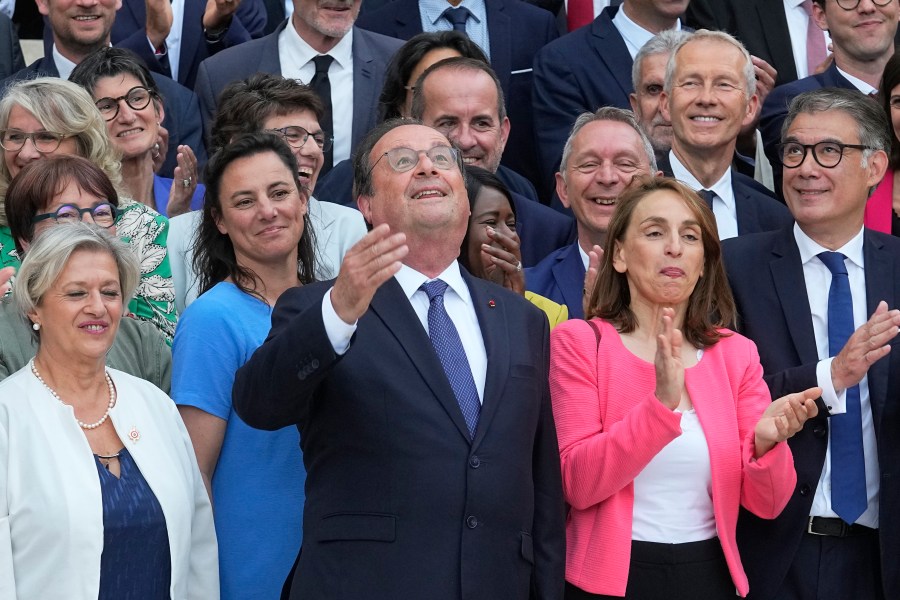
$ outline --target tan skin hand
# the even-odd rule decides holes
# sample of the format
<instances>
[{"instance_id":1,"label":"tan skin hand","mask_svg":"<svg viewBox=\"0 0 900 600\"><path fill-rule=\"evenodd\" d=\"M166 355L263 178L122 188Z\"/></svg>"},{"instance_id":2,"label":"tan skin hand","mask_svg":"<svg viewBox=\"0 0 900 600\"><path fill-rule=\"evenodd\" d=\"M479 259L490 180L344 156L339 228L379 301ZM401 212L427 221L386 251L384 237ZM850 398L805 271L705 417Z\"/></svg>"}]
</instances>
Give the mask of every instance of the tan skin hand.
<instances>
[{"instance_id":1,"label":"tan skin hand","mask_svg":"<svg viewBox=\"0 0 900 600\"><path fill-rule=\"evenodd\" d=\"M742 128L738 138L738 149L743 153L749 156L754 156L756 148L756 131L762 106L770 92L774 89L778 71L766 61L751 55L751 60L753 64L756 80L755 92L759 100L756 107L756 111L751 122Z\"/></svg>"},{"instance_id":2,"label":"tan skin hand","mask_svg":"<svg viewBox=\"0 0 900 600\"><path fill-rule=\"evenodd\" d=\"M156 49L162 49L166 38L170 32L173 22L173 14L170 0L146 0L146 27L147 37Z\"/></svg>"},{"instance_id":3,"label":"tan skin hand","mask_svg":"<svg viewBox=\"0 0 900 600\"><path fill-rule=\"evenodd\" d=\"M6 267L0 270L0 298L8 292L10 288L10 284L9 282L11 278L15 273L15 267Z\"/></svg>"},{"instance_id":4,"label":"tan skin hand","mask_svg":"<svg viewBox=\"0 0 900 600\"><path fill-rule=\"evenodd\" d=\"M588 308L589 300L598 275L601 262L604 252L601 246L595 244L588 253L589 258L588 267L585 274L583 292L583 310L586 315Z\"/></svg>"},{"instance_id":5,"label":"tan skin hand","mask_svg":"<svg viewBox=\"0 0 900 600\"><path fill-rule=\"evenodd\" d=\"M230 24L234 14L240 4L240 0L208 0L202 20L203 28L210 30L220 30L225 28Z\"/></svg>"},{"instance_id":6,"label":"tan skin hand","mask_svg":"<svg viewBox=\"0 0 900 600\"><path fill-rule=\"evenodd\" d=\"M898 333L900 325L900 309L888 310L887 302L881 301L870 319L856 330L832 362L831 367L832 382L836 391L840 392L859 383L866 374L871 365L890 353L890 342Z\"/></svg>"},{"instance_id":7,"label":"tan skin hand","mask_svg":"<svg viewBox=\"0 0 900 600\"><path fill-rule=\"evenodd\" d=\"M488 226L486 231L489 238L501 247L499 248L489 244L482 244L481 249L482 253L488 257L492 266L485 267L485 274L487 279L523 296L525 289L524 273L519 267L521 263L521 255L519 239L517 234L510 236L504 234L492 227Z\"/></svg>"},{"instance_id":8,"label":"tan skin hand","mask_svg":"<svg viewBox=\"0 0 900 600\"><path fill-rule=\"evenodd\" d=\"M655 357L656 386L655 395L666 408L674 411L681 402L684 385L684 373L685 369L682 357L683 336L680 330L674 327L674 308L664 308L662 312L661 332L657 336L657 349Z\"/></svg>"},{"instance_id":9,"label":"tan skin hand","mask_svg":"<svg viewBox=\"0 0 900 600\"><path fill-rule=\"evenodd\" d=\"M761 458L778 443L788 439L801 430L808 419L815 417L818 413L818 408L814 401L823 394L821 388L815 387L796 393L787 395L772 402L765 411L755 427L755 458Z\"/></svg>"},{"instance_id":10,"label":"tan skin hand","mask_svg":"<svg viewBox=\"0 0 900 600\"><path fill-rule=\"evenodd\" d=\"M387 224L381 224L374 228L348 251L342 262L339 274L331 293L331 301L334 309L339 318L346 323L353 324L365 313L377 289L400 270L403 259L409 252L404 232L392 234Z\"/></svg>"},{"instance_id":11,"label":"tan skin hand","mask_svg":"<svg viewBox=\"0 0 900 600\"><path fill-rule=\"evenodd\" d=\"M177 165L174 170L174 180L170 192L167 207L168 218L189 212L192 198L198 184L198 167L196 158L191 148L185 145L178 146ZM186 187L182 184L186 178L191 183Z\"/></svg>"},{"instance_id":12,"label":"tan skin hand","mask_svg":"<svg viewBox=\"0 0 900 600\"><path fill-rule=\"evenodd\" d=\"M154 154L152 155L154 172L158 173L165 161L168 150L169 135L167 129L161 125L158 127L157 147L153 150Z\"/></svg>"}]
</instances>

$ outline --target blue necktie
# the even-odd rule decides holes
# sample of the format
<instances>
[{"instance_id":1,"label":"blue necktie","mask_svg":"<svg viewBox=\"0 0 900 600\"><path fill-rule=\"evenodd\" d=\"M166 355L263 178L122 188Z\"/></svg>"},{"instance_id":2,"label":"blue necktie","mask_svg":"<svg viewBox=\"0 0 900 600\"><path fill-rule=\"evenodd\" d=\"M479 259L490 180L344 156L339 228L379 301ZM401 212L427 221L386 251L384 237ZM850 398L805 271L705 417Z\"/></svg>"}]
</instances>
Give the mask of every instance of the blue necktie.
<instances>
[{"instance_id":1,"label":"blue necktie","mask_svg":"<svg viewBox=\"0 0 900 600\"><path fill-rule=\"evenodd\" d=\"M853 524L866 509L867 500L859 386L855 385L846 390L846 414L830 416L831 436L831 492L833 509L847 524ZM847 270L844 261L845 255L834 252L822 252L818 256L832 274L828 303L828 336L830 357L838 354L854 331L852 298Z\"/></svg>"},{"instance_id":2,"label":"blue necktie","mask_svg":"<svg viewBox=\"0 0 900 600\"><path fill-rule=\"evenodd\" d=\"M428 295L430 303L428 315L429 336L458 402L467 426L471 438L474 438L480 411L480 401L470 367L457 330L444 307L444 294L448 286L446 282L439 279L422 284L421 289Z\"/></svg>"},{"instance_id":3,"label":"blue necktie","mask_svg":"<svg viewBox=\"0 0 900 600\"><path fill-rule=\"evenodd\" d=\"M710 209L713 210L713 202L716 196L715 192L706 189L698 190L698 193L705 202Z\"/></svg>"},{"instance_id":4,"label":"blue necktie","mask_svg":"<svg viewBox=\"0 0 900 600\"><path fill-rule=\"evenodd\" d=\"M469 10L463 7L456 8L447 8L441 15L448 20L453 26L453 30L461 32L464 34L466 33L466 21L471 14Z\"/></svg>"}]
</instances>

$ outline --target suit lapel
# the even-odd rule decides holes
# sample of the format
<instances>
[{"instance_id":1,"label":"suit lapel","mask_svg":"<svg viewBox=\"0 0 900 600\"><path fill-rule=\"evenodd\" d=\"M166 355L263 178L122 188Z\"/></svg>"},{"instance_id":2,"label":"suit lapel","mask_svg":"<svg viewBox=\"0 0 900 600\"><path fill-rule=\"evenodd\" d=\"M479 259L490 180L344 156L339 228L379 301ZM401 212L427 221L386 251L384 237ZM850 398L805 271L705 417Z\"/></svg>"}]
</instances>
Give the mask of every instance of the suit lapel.
<instances>
[{"instance_id":1,"label":"suit lapel","mask_svg":"<svg viewBox=\"0 0 900 600\"><path fill-rule=\"evenodd\" d=\"M491 60L491 64L500 81L502 90L508 90L512 66L511 57L513 43L510 19L505 12L504 0L493 0L486 3L487 26L489 34L489 40Z\"/></svg>"},{"instance_id":2,"label":"suit lapel","mask_svg":"<svg viewBox=\"0 0 900 600\"><path fill-rule=\"evenodd\" d=\"M760 231L759 218L756 204L745 186L741 185L736 176L734 169L732 169L732 187L735 203L736 217L739 235L747 233L752 233Z\"/></svg>"},{"instance_id":3,"label":"suit lapel","mask_svg":"<svg viewBox=\"0 0 900 600\"><path fill-rule=\"evenodd\" d=\"M184 5L184 18L182 29L179 55L178 70L179 76L183 81L188 74L193 64L193 60L197 53L198 44L202 41L206 43L202 28L199 36L192 34L184 24L195 23L202 23L203 14L206 3L199 0L185 0Z\"/></svg>"},{"instance_id":4,"label":"suit lapel","mask_svg":"<svg viewBox=\"0 0 900 600\"><path fill-rule=\"evenodd\" d=\"M582 304L583 287L582 283L585 275L584 265L576 240L552 267L553 277L569 310L570 318L581 318L583 314Z\"/></svg>"},{"instance_id":5,"label":"suit lapel","mask_svg":"<svg viewBox=\"0 0 900 600\"><path fill-rule=\"evenodd\" d=\"M611 20L617 9L606 8L590 25L591 31L589 42L609 72L617 82L626 98L632 92L631 69L633 61L623 40Z\"/></svg>"},{"instance_id":6,"label":"suit lapel","mask_svg":"<svg viewBox=\"0 0 900 600\"><path fill-rule=\"evenodd\" d=\"M760 27L773 60L784 57L777 68L779 77L782 81L789 82L797 79L796 67L794 63L789 33L783 0L761 0L756 6L760 21Z\"/></svg>"},{"instance_id":7,"label":"suit lapel","mask_svg":"<svg viewBox=\"0 0 900 600\"><path fill-rule=\"evenodd\" d=\"M893 267L895 258L890 252L885 251L883 243L868 230L864 231L864 248L865 272L867 307L867 318L873 314L879 302L883 300L887 302L889 308L896 307L897 299L894 293ZM888 384L890 357L886 357L873 364L868 371L868 380L870 400L876 425L881 422L880 416L883 412Z\"/></svg>"},{"instance_id":8,"label":"suit lapel","mask_svg":"<svg viewBox=\"0 0 900 600\"><path fill-rule=\"evenodd\" d=\"M800 255L793 234L793 226L783 229L773 246L773 258L770 264L770 268L776 292L779 298L789 332L800 360L802 364L818 362L818 355L807 293L798 293L798 286L805 286Z\"/></svg>"},{"instance_id":9,"label":"suit lapel","mask_svg":"<svg viewBox=\"0 0 900 600\"><path fill-rule=\"evenodd\" d=\"M353 146L374 124L374 115L371 107L377 106L376 95L380 90L376 89L380 84L376 79L375 64L373 54L364 30L354 27L353 44L353 103L352 136Z\"/></svg>"},{"instance_id":10,"label":"suit lapel","mask_svg":"<svg viewBox=\"0 0 900 600\"><path fill-rule=\"evenodd\" d=\"M396 2L395 21L397 29L391 36L400 39L407 40L419 33L422 33L421 16L417 0L401 0Z\"/></svg>"},{"instance_id":11,"label":"suit lapel","mask_svg":"<svg viewBox=\"0 0 900 600\"><path fill-rule=\"evenodd\" d=\"M376 293L371 303L371 309L403 348L412 364L419 373L455 425L461 435L468 441L469 433L461 410L441 364L426 333L402 288L395 278L390 278Z\"/></svg>"}]
</instances>

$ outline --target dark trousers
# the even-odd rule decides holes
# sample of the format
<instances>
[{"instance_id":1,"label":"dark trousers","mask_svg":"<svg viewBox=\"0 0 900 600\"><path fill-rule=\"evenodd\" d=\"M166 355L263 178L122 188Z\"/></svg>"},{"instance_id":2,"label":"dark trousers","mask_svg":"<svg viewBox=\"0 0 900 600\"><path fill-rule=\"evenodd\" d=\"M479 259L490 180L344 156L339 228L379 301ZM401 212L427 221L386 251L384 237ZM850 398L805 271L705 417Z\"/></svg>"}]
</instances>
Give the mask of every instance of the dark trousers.
<instances>
[{"instance_id":1,"label":"dark trousers","mask_svg":"<svg viewBox=\"0 0 900 600\"><path fill-rule=\"evenodd\" d=\"M805 533L798 550L777 596L777 600L822 600L841 599L864 600L884 600L880 563L879 537L876 529L871 534L848 537L821 536ZM896 556L891 560L900 560Z\"/></svg>"},{"instance_id":2,"label":"dark trousers","mask_svg":"<svg viewBox=\"0 0 900 600\"><path fill-rule=\"evenodd\" d=\"M719 540L715 538L710 540L680 544L664 544L633 541L625 600L734 600L736 592ZM618 597L588 593L566 582L565 600L618 600Z\"/></svg>"}]
</instances>

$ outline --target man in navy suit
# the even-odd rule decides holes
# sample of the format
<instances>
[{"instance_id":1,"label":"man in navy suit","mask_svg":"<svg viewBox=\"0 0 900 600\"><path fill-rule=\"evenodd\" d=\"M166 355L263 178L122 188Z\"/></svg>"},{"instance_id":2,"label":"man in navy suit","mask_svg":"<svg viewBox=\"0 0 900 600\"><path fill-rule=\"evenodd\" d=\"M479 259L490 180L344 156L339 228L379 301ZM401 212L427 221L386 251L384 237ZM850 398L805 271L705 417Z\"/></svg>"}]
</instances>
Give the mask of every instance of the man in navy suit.
<instances>
[{"instance_id":1,"label":"man in navy suit","mask_svg":"<svg viewBox=\"0 0 900 600\"><path fill-rule=\"evenodd\" d=\"M509 150L503 154L503 164L531 180L538 188L540 197L549 197L549 188L544 189L537 174L539 165L533 137L534 124L531 105L533 60L539 49L559 36L553 14L518 0L464 0L451 3L446 0L396 0L378 9L368 11L361 15L358 24L362 28L386 35L406 40L423 31L438 31L452 28L446 12L458 5L471 13L465 21L464 29L468 36L484 50L501 84L505 97L516 100L507 107L512 128L510 136Z\"/></svg>"},{"instance_id":2,"label":"man in navy suit","mask_svg":"<svg viewBox=\"0 0 900 600\"><path fill-rule=\"evenodd\" d=\"M793 221L788 210L764 187L731 166L739 133L744 127L753 122L758 106L754 68L750 55L740 42L725 32L700 31L685 38L672 52L661 99L661 116L671 122L673 133L672 148L659 168L668 176L673 176L701 194L713 210L720 239L781 228Z\"/></svg>"},{"instance_id":3,"label":"man in navy suit","mask_svg":"<svg viewBox=\"0 0 900 600\"><path fill-rule=\"evenodd\" d=\"M250 426L268 429L297 425L307 472L303 547L293 576L291 598L431 599L562 600L564 576L564 515L557 441L549 398L547 317L520 296L468 275L456 261L470 215L459 158L446 137L431 128L393 119L375 128L361 143L354 156L354 184L364 216L375 228L347 253L336 280L289 290L277 301L270 336L235 377L234 408Z\"/></svg>"},{"instance_id":4,"label":"man in navy suit","mask_svg":"<svg viewBox=\"0 0 900 600\"><path fill-rule=\"evenodd\" d=\"M863 0L850 10L842 8L836 0L813 0L813 17L820 28L829 32L833 51L833 62L827 70L820 74L810 76L776 88L764 102L759 123L766 155L772 164L776 194L781 192L781 170L776 147L781 138L782 127L790 101L802 92L827 87L854 89L868 96L876 92L886 63L894 53L894 41L900 16L900 3L895 0L879 0L878 4L869 0ZM850 0L841 0L841 4L850 5Z\"/></svg>"},{"instance_id":5,"label":"man in navy suit","mask_svg":"<svg viewBox=\"0 0 900 600\"><path fill-rule=\"evenodd\" d=\"M388 61L403 42L354 27L361 0L294 0L294 14L272 34L220 52L201 63L195 88L200 99L205 131L211 124L221 90L230 82L261 72L286 76L310 84L316 72L315 59L326 54L333 59L327 69L331 92L330 105L332 109L333 163L328 168L348 158L358 142L377 122L377 102Z\"/></svg>"},{"instance_id":6,"label":"man in navy suit","mask_svg":"<svg viewBox=\"0 0 900 600\"><path fill-rule=\"evenodd\" d=\"M504 98L500 83L490 66L477 60L457 57L440 61L425 71L417 81L411 108L411 116L442 132L460 149L464 161L497 174L504 182L519 176L515 173L499 164L507 146L511 124L506 114ZM522 262L524 266L534 266L553 251L571 242L574 236L574 224L571 218L520 194L511 190L517 214L517 229L521 242Z\"/></svg>"},{"instance_id":7,"label":"man in navy suit","mask_svg":"<svg viewBox=\"0 0 900 600\"><path fill-rule=\"evenodd\" d=\"M0 40L2 40L0 47L0 80L10 76L25 66L20 43L17 35L15 26L10 18L4 14L0 14Z\"/></svg>"},{"instance_id":8,"label":"man in navy suit","mask_svg":"<svg viewBox=\"0 0 900 600\"><path fill-rule=\"evenodd\" d=\"M741 236L723 243L725 263L737 306L739 331L756 342L772 398L815 386L823 388L819 414L789 441L797 472L797 487L785 510L774 520L762 520L742 510L738 526L738 544L754 600L837 598L876 600L900 597L900 437L900 386L900 354L897 336L900 314L900 239L862 227L867 196L887 170L890 125L878 104L854 91L830 88L803 93L791 103L784 139L784 196L797 224L777 231ZM838 337L839 326L845 325L845 335Z\"/></svg>"},{"instance_id":9,"label":"man in navy suit","mask_svg":"<svg viewBox=\"0 0 900 600\"><path fill-rule=\"evenodd\" d=\"M631 78L633 60L640 48L655 35L664 29L681 28L679 17L688 6L689 0L625 0L621 7L608 7L591 23L545 46L537 55L534 62L534 88L532 98L541 177L550 183L559 169L562 150L572 125L580 114L594 111L603 106L630 108L629 95L633 90Z\"/></svg>"},{"instance_id":10,"label":"man in navy suit","mask_svg":"<svg viewBox=\"0 0 900 600\"><path fill-rule=\"evenodd\" d=\"M571 209L576 218L578 237L575 242L552 253L537 265L525 271L526 289L568 307L569 318L583 318L583 290L591 252L598 252L605 246L607 229L619 196L631 185L634 177L659 174L651 143L630 111L613 107L604 107L593 113L585 113L578 117L563 151L560 170L556 175L557 193L564 206Z\"/></svg>"}]
</instances>

